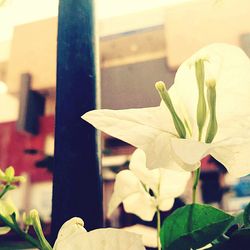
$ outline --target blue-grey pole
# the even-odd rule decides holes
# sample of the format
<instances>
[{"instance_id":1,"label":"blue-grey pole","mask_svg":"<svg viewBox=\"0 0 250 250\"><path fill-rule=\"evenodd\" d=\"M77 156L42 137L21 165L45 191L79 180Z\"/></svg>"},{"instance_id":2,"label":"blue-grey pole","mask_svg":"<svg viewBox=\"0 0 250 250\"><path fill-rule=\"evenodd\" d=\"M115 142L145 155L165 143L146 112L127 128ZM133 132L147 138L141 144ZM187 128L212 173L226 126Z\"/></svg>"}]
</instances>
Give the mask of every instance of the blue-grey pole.
<instances>
[{"instance_id":1,"label":"blue-grey pole","mask_svg":"<svg viewBox=\"0 0 250 250\"><path fill-rule=\"evenodd\" d=\"M86 112L97 108L98 91L98 74L99 70L96 63L97 48L93 6L93 1L89 0L60 0L59 6L58 29L57 62L56 107L55 124L55 161L53 183L52 227L51 239L54 241L61 226L65 221L75 216L81 217L85 223L85 227L88 231L102 226L103 219L102 208L102 189L98 157L98 145L95 129L81 119L81 115Z\"/></svg>"}]
</instances>

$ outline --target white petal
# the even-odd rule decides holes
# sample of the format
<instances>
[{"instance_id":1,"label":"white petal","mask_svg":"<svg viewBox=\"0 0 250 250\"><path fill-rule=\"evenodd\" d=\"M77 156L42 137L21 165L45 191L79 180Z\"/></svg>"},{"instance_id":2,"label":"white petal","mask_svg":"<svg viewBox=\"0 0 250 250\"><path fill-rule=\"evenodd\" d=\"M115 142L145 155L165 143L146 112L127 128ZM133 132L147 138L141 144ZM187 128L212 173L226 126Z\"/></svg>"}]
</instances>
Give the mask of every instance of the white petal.
<instances>
[{"instance_id":1,"label":"white petal","mask_svg":"<svg viewBox=\"0 0 250 250\"><path fill-rule=\"evenodd\" d=\"M3 227L0 227L0 235L3 235L8 233L11 229L11 228L5 226L1 226Z\"/></svg>"},{"instance_id":2,"label":"white petal","mask_svg":"<svg viewBox=\"0 0 250 250\"><path fill-rule=\"evenodd\" d=\"M159 193L159 206L160 210L165 211L171 209L174 203L174 198L175 198L181 195L184 191L186 187L188 181L191 176L191 173L186 171L178 171L166 169L159 169L161 178L159 188L160 186Z\"/></svg>"},{"instance_id":3,"label":"white petal","mask_svg":"<svg viewBox=\"0 0 250 250\"><path fill-rule=\"evenodd\" d=\"M152 108L135 109L119 110L99 110L91 111L83 115L82 118L97 128L106 133L110 135L120 139L136 147L144 149L150 144L159 133L163 132L167 134L171 134L176 132L171 131L172 123L168 113L162 114L162 109L159 107L154 107Z\"/></svg>"},{"instance_id":4,"label":"white petal","mask_svg":"<svg viewBox=\"0 0 250 250\"><path fill-rule=\"evenodd\" d=\"M235 116L229 119L222 122L221 123L215 138L213 142L218 142L227 140L228 141L233 140L236 138L237 140L241 139L243 143L243 141L250 140L250 128L249 130L250 124L250 116L246 116L242 117L238 115L236 116L235 114Z\"/></svg>"},{"instance_id":5,"label":"white petal","mask_svg":"<svg viewBox=\"0 0 250 250\"><path fill-rule=\"evenodd\" d=\"M164 199L160 199L159 202L159 209L162 211L166 211L170 210L173 206L174 204L174 200L176 199L172 198L168 198Z\"/></svg>"},{"instance_id":6,"label":"white petal","mask_svg":"<svg viewBox=\"0 0 250 250\"><path fill-rule=\"evenodd\" d=\"M189 172L185 171L179 167L177 171L176 170L161 168L150 170L146 168L146 158L145 154L142 150L138 149L132 155L129 167L132 172L149 188L152 189L155 194L159 195L159 194L167 198L172 197L176 197L182 194L185 188L187 182L191 175ZM174 161L173 163L175 166L176 164ZM159 189L160 186L160 191Z\"/></svg>"},{"instance_id":7,"label":"white petal","mask_svg":"<svg viewBox=\"0 0 250 250\"><path fill-rule=\"evenodd\" d=\"M249 155L250 149L250 143L244 143L246 144L231 145L227 145L219 147L214 148L212 152L211 151L211 155L224 165L227 169L229 173L235 177L239 177L244 176L250 174L250 159Z\"/></svg>"},{"instance_id":8,"label":"white petal","mask_svg":"<svg viewBox=\"0 0 250 250\"><path fill-rule=\"evenodd\" d=\"M160 177L161 175L160 184L160 199L164 199L172 197L177 197L181 195L185 190L187 183L191 177L191 173L186 171L178 171L166 169L160 169Z\"/></svg>"},{"instance_id":9,"label":"white petal","mask_svg":"<svg viewBox=\"0 0 250 250\"><path fill-rule=\"evenodd\" d=\"M126 230L109 228L107 229L100 229L94 230L88 233L92 248L88 250L113 250L111 249L120 250L145 250L145 249L142 243L142 237L139 235L125 231Z\"/></svg>"},{"instance_id":10,"label":"white petal","mask_svg":"<svg viewBox=\"0 0 250 250\"><path fill-rule=\"evenodd\" d=\"M191 175L189 172L182 170L179 171L161 168L150 170L146 168L145 154L142 150L138 149L133 153L129 167L131 170L141 181L144 184L149 188L153 190L154 194L159 198L155 199L158 201L157 205L159 206L160 210L164 211L168 210L172 208L174 202L174 198L180 196L184 192L187 182ZM136 207L137 203L133 203L131 199L131 203L132 211L137 209ZM155 211L155 207L152 206L152 217ZM150 202L145 206L150 207ZM139 208L137 211L141 213ZM146 215L143 216L146 218Z\"/></svg>"},{"instance_id":11,"label":"white petal","mask_svg":"<svg viewBox=\"0 0 250 250\"><path fill-rule=\"evenodd\" d=\"M124 170L117 174L115 183L114 187L114 191L110 200L108 210L108 216L110 216L113 211L118 207L120 203L124 202L125 209L127 212L136 213L139 217L144 218L146 208L150 209L150 216L151 214L153 198L148 194L138 178L129 170ZM134 204L130 204L132 199L138 207L134 207ZM148 206L144 209L143 206ZM146 217L147 220L150 217Z\"/></svg>"},{"instance_id":12,"label":"white petal","mask_svg":"<svg viewBox=\"0 0 250 250\"><path fill-rule=\"evenodd\" d=\"M73 234L81 232L86 232L86 230L84 228L84 223L82 219L78 217L74 217L64 223L62 227L60 228L57 239L59 240L62 239L66 239L67 237L71 237Z\"/></svg>"},{"instance_id":13,"label":"white petal","mask_svg":"<svg viewBox=\"0 0 250 250\"><path fill-rule=\"evenodd\" d=\"M211 150L214 146L214 144L208 144L189 139L178 139L172 138L171 140L171 144L176 157L177 162L178 160L183 162L182 167L187 170L189 171L193 171L199 167L200 165L200 160L204 158L207 154L208 155Z\"/></svg>"},{"instance_id":14,"label":"white petal","mask_svg":"<svg viewBox=\"0 0 250 250\"><path fill-rule=\"evenodd\" d=\"M156 202L155 198L149 195L149 194L145 192L143 193L136 193L127 197L123 202L124 206L124 210L128 213L131 213L136 215L142 219L143 220L148 221L152 221L153 218L156 211Z\"/></svg>"},{"instance_id":15,"label":"white petal","mask_svg":"<svg viewBox=\"0 0 250 250\"><path fill-rule=\"evenodd\" d=\"M108 250L112 249L121 250L145 250L142 243L141 237L135 234L124 231L126 230L114 229L100 229L94 230L90 232L86 232L83 227L79 227L78 223L83 221L79 218L73 218L64 224L60 230L59 235L53 248L53 250L87 250ZM73 224L76 223L76 225Z\"/></svg>"},{"instance_id":16,"label":"white petal","mask_svg":"<svg viewBox=\"0 0 250 250\"><path fill-rule=\"evenodd\" d=\"M158 191L159 182L160 178L159 174L160 174L158 169L150 170L146 167L146 156L143 150L139 149L136 149L134 153L133 153L130 161L129 168L138 178L141 182L154 191L154 193L157 193Z\"/></svg>"},{"instance_id":17,"label":"white petal","mask_svg":"<svg viewBox=\"0 0 250 250\"><path fill-rule=\"evenodd\" d=\"M154 139L151 143L151 144L144 148L143 149L146 154L146 165L149 169L162 168L172 169L177 170L181 170L181 167L174 157L173 151L171 145L171 138L175 138L177 137L172 137L166 134L167 133L162 133L157 136Z\"/></svg>"},{"instance_id":18,"label":"white petal","mask_svg":"<svg viewBox=\"0 0 250 250\"><path fill-rule=\"evenodd\" d=\"M180 169L180 168L173 158L170 151L171 149L169 141L171 137L177 137L175 129L173 127L173 122L167 109L161 105L160 107L141 109L117 110L101 110L91 111L82 116L82 118L104 132L127 142L141 149L146 153L147 165L148 168L157 168L162 167L167 168Z\"/></svg>"}]
</instances>

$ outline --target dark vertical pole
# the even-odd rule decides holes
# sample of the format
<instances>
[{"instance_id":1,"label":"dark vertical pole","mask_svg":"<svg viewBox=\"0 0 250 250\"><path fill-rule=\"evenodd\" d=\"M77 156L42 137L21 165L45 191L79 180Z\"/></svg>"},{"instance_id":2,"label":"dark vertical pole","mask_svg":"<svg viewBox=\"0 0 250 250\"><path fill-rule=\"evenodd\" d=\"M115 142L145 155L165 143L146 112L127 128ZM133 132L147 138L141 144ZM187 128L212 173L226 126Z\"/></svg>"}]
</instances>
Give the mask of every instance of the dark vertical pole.
<instances>
[{"instance_id":1,"label":"dark vertical pole","mask_svg":"<svg viewBox=\"0 0 250 250\"><path fill-rule=\"evenodd\" d=\"M102 192L99 169L98 154L98 148L95 130L81 119L81 115L86 112L96 108L97 91L96 56L95 29L93 11L93 0L60 0L59 10L57 61L56 119L55 136L55 161L53 195L52 220L52 242L56 238L58 230L65 221L75 216L81 217L85 222L87 230L97 228L102 226Z\"/></svg>"}]
</instances>

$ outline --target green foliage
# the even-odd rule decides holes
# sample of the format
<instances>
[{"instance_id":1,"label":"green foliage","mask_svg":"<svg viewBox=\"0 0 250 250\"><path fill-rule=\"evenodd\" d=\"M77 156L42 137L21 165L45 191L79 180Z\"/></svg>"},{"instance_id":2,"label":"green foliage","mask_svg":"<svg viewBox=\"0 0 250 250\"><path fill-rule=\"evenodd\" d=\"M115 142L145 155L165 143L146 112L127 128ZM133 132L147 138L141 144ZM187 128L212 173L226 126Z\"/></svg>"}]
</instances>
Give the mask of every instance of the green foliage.
<instances>
[{"instance_id":1,"label":"green foliage","mask_svg":"<svg viewBox=\"0 0 250 250\"><path fill-rule=\"evenodd\" d=\"M234 217L220 210L215 208L208 205L192 204L178 209L172 214L166 218L161 229L160 237L163 250L190 250L191 248L196 249L204 246L220 236L225 231L229 224L233 221Z\"/></svg>"},{"instance_id":2,"label":"green foliage","mask_svg":"<svg viewBox=\"0 0 250 250\"><path fill-rule=\"evenodd\" d=\"M238 249L243 250L249 250L250 248L250 202L246 207L244 211L242 211L236 215L235 214L234 219L230 224L228 228L233 225L238 225L238 229L236 230L232 233L230 235L226 240L222 241L218 239L212 243L214 243L213 247L209 248L211 250L234 250Z\"/></svg>"},{"instance_id":3,"label":"green foliage","mask_svg":"<svg viewBox=\"0 0 250 250\"><path fill-rule=\"evenodd\" d=\"M250 202L246 207L244 211L243 216L244 225L248 227L250 226Z\"/></svg>"},{"instance_id":4,"label":"green foliage","mask_svg":"<svg viewBox=\"0 0 250 250\"><path fill-rule=\"evenodd\" d=\"M0 234L6 234L11 230L17 233L20 237L22 239L29 243L28 246L33 245L32 246L42 250L52 250L52 248L48 242L45 238L43 234L40 222L40 219L37 211L32 210L30 216L27 217L26 215L23 216L23 220L25 228L20 227L17 221L16 216L16 208L9 202L4 199L6 194L11 190L15 189L17 183L25 181L25 178L22 176L15 176L15 169L11 166L2 171L0 168L0 221L4 226L0 228ZM36 233L37 238L33 238L29 233L29 226L33 226ZM8 248L8 246L5 248L1 248L1 244L0 249L24 249L22 243L15 246L15 248Z\"/></svg>"}]
</instances>

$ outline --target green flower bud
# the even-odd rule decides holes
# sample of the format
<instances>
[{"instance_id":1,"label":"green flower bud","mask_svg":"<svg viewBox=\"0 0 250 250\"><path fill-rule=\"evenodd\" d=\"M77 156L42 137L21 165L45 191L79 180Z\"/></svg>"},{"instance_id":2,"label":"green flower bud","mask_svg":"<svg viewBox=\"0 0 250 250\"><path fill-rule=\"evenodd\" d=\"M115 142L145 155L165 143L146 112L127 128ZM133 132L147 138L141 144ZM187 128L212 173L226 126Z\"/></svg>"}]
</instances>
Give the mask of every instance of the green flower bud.
<instances>
[{"instance_id":1,"label":"green flower bud","mask_svg":"<svg viewBox=\"0 0 250 250\"><path fill-rule=\"evenodd\" d=\"M31 223L33 223L31 218L29 214L28 217L25 211L22 215L22 219L24 224L28 226L34 225Z\"/></svg>"},{"instance_id":2,"label":"green flower bud","mask_svg":"<svg viewBox=\"0 0 250 250\"><path fill-rule=\"evenodd\" d=\"M44 236L42 229L40 220L39 215L37 210L34 209L30 211L30 215L29 215L32 222L32 224L38 238L43 250L52 250L52 248Z\"/></svg>"},{"instance_id":3,"label":"green flower bud","mask_svg":"<svg viewBox=\"0 0 250 250\"><path fill-rule=\"evenodd\" d=\"M177 114L173 105L170 97L168 93L165 85L164 82L160 81L155 84L155 88L156 88L161 98L164 102L169 110L172 116L173 121L177 132L180 138L186 138L186 132L185 127L182 121Z\"/></svg>"},{"instance_id":4,"label":"green flower bud","mask_svg":"<svg viewBox=\"0 0 250 250\"><path fill-rule=\"evenodd\" d=\"M204 59L200 59L195 62L195 68L196 78L198 86L198 95L197 114L197 124L199 132L199 140L201 140L203 128L206 120L206 104L204 92L204 81L205 77L204 68Z\"/></svg>"},{"instance_id":5,"label":"green flower bud","mask_svg":"<svg viewBox=\"0 0 250 250\"><path fill-rule=\"evenodd\" d=\"M1 198L0 203L0 214L5 217L7 217L16 212L16 209L13 204L9 201L3 200Z\"/></svg>"},{"instance_id":6,"label":"green flower bud","mask_svg":"<svg viewBox=\"0 0 250 250\"><path fill-rule=\"evenodd\" d=\"M207 99L209 110L210 118L209 116L209 121L207 129L206 137L205 142L207 143L211 143L213 140L217 132L218 127L217 123L216 114L216 81L214 80L210 80L206 82L208 88L207 89Z\"/></svg>"}]
</instances>

